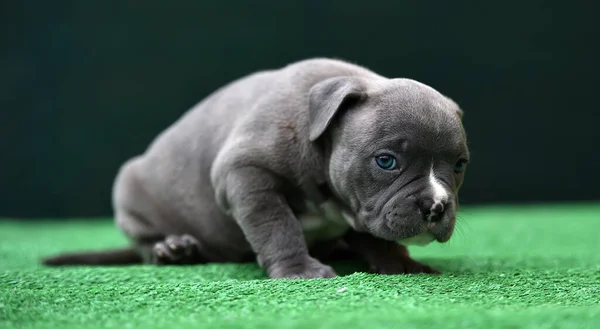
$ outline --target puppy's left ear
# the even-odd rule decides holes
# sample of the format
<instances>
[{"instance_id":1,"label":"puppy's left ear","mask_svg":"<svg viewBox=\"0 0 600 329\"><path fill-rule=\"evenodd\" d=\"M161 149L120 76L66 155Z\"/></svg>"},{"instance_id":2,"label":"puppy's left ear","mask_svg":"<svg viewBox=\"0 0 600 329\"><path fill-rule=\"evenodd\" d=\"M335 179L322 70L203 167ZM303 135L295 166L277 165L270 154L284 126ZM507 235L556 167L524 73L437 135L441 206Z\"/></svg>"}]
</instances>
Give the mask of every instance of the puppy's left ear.
<instances>
[{"instance_id":1,"label":"puppy's left ear","mask_svg":"<svg viewBox=\"0 0 600 329\"><path fill-rule=\"evenodd\" d=\"M314 141L320 137L326 130L337 114L353 105L358 101L365 99L367 97L365 84L355 77L348 76L338 77L330 78L316 84L310 89L309 96L309 137L310 141Z\"/></svg>"}]
</instances>

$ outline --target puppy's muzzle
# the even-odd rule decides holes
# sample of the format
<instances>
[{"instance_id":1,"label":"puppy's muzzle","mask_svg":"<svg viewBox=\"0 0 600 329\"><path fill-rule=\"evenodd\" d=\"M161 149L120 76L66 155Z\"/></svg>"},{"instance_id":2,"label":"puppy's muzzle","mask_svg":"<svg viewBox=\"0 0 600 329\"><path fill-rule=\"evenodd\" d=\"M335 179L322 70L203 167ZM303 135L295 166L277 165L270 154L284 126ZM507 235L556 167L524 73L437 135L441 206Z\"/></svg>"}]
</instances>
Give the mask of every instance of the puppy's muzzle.
<instances>
[{"instance_id":1,"label":"puppy's muzzle","mask_svg":"<svg viewBox=\"0 0 600 329\"><path fill-rule=\"evenodd\" d=\"M449 201L441 201L435 200L431 198L418 199L417 204L418 208L419 208L424 220L430 222L438 222L443 219L445 211L449 208Z\"/></svg>"}]
</instances>

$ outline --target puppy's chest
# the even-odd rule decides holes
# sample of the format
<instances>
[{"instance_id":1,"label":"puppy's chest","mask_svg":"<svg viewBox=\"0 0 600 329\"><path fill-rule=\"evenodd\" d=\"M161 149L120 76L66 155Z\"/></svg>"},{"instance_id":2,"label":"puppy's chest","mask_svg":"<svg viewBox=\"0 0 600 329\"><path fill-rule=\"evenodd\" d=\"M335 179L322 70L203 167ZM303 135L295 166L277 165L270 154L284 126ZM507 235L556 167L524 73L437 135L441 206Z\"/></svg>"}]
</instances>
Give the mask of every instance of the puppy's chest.
<instances>
[{"instance_id":1,"label":"puppy's chest","mask_svg":"<svg viewBox=\"0 0 600 329\"><path fill-rule=\"evenodd\" d=\"M334 239L342 236L351 228L346 219L347 214L344 213L341 208L336 202L329 200L319 204L309 200L304 200L304 206L301 210L295 211L296 216L300 223L306 240L309 245L319 241Z\"/></svg>"}]
</instances>

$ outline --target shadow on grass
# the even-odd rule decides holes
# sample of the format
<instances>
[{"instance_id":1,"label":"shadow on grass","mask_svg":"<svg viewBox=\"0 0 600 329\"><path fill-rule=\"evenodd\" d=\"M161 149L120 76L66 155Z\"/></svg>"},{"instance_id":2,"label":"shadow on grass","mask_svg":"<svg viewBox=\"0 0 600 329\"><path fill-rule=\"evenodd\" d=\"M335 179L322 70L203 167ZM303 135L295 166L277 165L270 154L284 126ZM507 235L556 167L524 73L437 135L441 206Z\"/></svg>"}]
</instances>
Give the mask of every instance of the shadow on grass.
<instances>
[{"instance_id":1,"label":"shadow on grass","mask_svg":"<svg viewBox=\"0 0 600 329\"><path fill-rule=\"evenodd\" d=\"M524 259L502 258L474 258L466 257L440 258L419 258L420 261L437 269L444 275L464 275L480 273L517 273L532 270L542 270L555 269L556 264L564 265L565 269L576 265L577 260L561 259L541 259L528 258ZM208 264L202 265L202 276L206 278L245 280L267 279L265 272L254 263L243 263L241 264ZM352 260L324 262L332 266L338 275L343 277L357 273L369 273L368 265L364 262Z\"/></svg>"},{"instance_id":2,"label":"shadow on grass","mask_svg":"<svg viewBox=\"0 0 600 329\"><path fill-rule=\"evenodd\" d=\"M38 282L40 277L50 278L65 285L78 284L108 284L116 281L124 284L141 280L148 283L162 284L167 283L196 283L200 282L266 280L268 275L255 263L213 263L209 264L182 266L165 266L159 267L148 265L98 267L92 266L71 266L67 268L35 267L27 269L16 269L7 275L17 281L31 282ZM472 258L467 256L448 258L419 258L418 260L438 269L444 276L467 276L481 274L487 275L491 273L517 275L533 271L541 273L560 269L567 270L592 268L597 272L597 264L581 262L581 259L559 258L537 258L533 257L513 258L498 258L488 257ZM363 262L350 260L344 261L338 261L332 262L325 262L333 267L339 276L343 277L358 273L368 273L368 266Z\"/></svg>"},{"instance_id":3,"label":"shadow on grass","mask_svg":"<svg viewBox=\"0 0 600 329\"><path fill-rule=\"evenodd\" d=\"M419 258L418 260L438 270L444 274L460 275L482 273L519 273L533 271L552 271L560 269L567 270L571 270L575 268L598 268L598 264L593 261L586 261L576 257L534 257L530 256L526 257L475 257L461 256L463 257L441 258ZM350 275L357 272L368 272L368 266L362 262L354 261L338 262L330 263L340 276Z\"/></svg>"}]
</instances>

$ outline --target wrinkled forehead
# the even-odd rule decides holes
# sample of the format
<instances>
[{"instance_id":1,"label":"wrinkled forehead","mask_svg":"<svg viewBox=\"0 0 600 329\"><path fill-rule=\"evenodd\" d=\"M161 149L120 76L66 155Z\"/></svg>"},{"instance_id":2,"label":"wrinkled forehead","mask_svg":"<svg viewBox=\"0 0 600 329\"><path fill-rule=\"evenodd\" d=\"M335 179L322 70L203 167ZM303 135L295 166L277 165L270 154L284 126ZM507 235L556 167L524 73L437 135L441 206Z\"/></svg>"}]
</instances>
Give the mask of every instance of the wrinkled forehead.
<instances>
[{"instance_id":1,"label":"wrinkled forehead","mask_svg":"<svg viewBox=\"0 0 600 329\"><path fill-rule=\"evenodd\" d=\"M461 121L457 114L457 108L456 104L433 89L417 82L401 80L389 85L381 86L370 93L367 101L353 113L354 117L351 124L355 126L352 130L361 132L354 136L358 143L364 145L380 145L398 144L399 147L436 152L452 151L459 152L465 147L465 138Z\"/></svg>"},{"instance_id":2,"label":"wrinkled forehead","mask_svg":"<svg viewBox=\"0 0 600 329\"><path fill-rule=\"evenodd\" d=\"M370 92L370 97L376 109L382 112L382 116L388 119L397 119L410 118L411 121L421 121L425 122L429 120L438 121L451 120L456 118L457 105L449 99L431 87L416 81L408 79L394 79L374 86Z\"/></svg>"}]
</instances>

